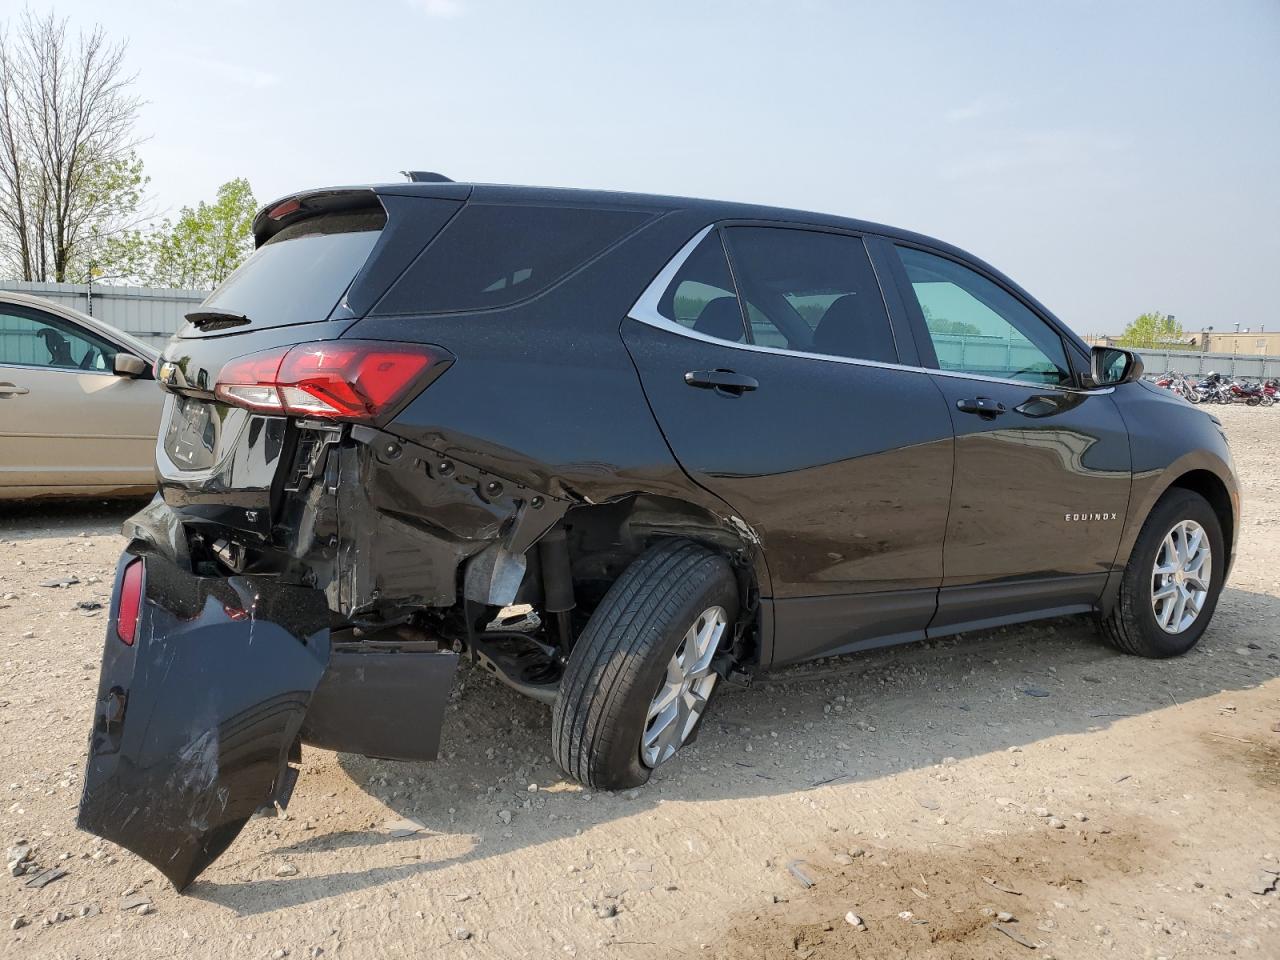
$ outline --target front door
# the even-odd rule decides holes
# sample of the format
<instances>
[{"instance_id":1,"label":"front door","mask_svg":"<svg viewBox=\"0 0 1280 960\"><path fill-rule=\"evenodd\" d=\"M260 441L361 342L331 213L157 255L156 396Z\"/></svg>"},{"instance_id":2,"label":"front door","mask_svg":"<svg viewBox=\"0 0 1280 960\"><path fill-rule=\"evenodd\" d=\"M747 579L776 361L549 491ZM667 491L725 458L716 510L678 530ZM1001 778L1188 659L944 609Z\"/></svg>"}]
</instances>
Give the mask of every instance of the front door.
<instances>
[{"instance_id":1,"label":"front door","mask_svg":"<svg viewBox=\"0 0 1280 960\"><path fill-rule=\"evenodd\" d=\"M154 449L163 397L153 380L116 376L113 361L119 348L107 340L63 318L26 306L0 303L0 487L41 487L53 493L60 488L70 492L98 488L105 492L121 488L154 484Z\"/></svg>"},{"instance_id":2,"label":"front door","mask_svg":"<svg viewBox=\"0 0 1280 960\"><path fill-rule=\"evenodd\" d=\"M897 250L909 289L906 298L916 318L922 354L934 353L938 372L932 377L946 398L956 434L953 494L945 546L943 587L931 633L996 624L1030 612L1083 612L1093 607L1113 565L1128 503L1131 464L1127 431L1109 390L1081 390L1062 335L1003 285L956 259L901 245Z\"/></svg>"},{"instance_id":3,"label":"front door","mask_svg":"<svg viewBox=\"0 0 1280 960\"><path fill-rule=\"evenodd\" d=\"M676 457L693 480L728 503L760 539L772 583L775 664L895 638L921 636L935 609L951 480L952 428L946 405L927 373L897 366L915 362L914 349L891 324L864 242L856 236L797 229L740 225L709 232L672 275L673 263L624 323L623 333L655 415Z\"/></svg>"}]
</instances>

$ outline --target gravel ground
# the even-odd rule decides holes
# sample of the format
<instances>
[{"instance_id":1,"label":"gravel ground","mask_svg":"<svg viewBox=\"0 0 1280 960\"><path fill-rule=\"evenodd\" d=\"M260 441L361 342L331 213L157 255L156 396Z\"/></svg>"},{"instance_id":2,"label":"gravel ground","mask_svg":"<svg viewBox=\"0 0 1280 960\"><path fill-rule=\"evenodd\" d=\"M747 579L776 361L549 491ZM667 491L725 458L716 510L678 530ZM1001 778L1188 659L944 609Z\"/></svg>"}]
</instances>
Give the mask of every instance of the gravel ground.
<instances>
[{"instance_id":1,"label":"gravel ground","mask_svg":"<svg viewBox=\"0 0 1280 960\"><path fill-rule=\"evenodd\" d=\"M1209 632L1191 655L1162 663L1127 658L1102 645L1087 620L1060 620L801 666L720 696L699 740L637 792L597 795L563 779L548 756L549 712L474 671L463 671L449 710L441 762L407 765L309 749L287 818L253 820L227 854L181 897L145 862L73 828L106 613L79 605L106 601L129 504L8 508L0 517L0 842L28 841L39 866L64 868L67 875L37 890L6 874L0 886L0 955L55 958L388 957L838 957L1280 957L1280 893L1271 890L1280 861L1280 643L1280 587L1275 560L1280 550L1280 413L1238 407L1221 410L1244 479L1246 514L1234 573ZM74 574L80 583L54 589L41 583ZM394 828L408 817L422 826L407 836Z\"/></svg>"}]
</instances>

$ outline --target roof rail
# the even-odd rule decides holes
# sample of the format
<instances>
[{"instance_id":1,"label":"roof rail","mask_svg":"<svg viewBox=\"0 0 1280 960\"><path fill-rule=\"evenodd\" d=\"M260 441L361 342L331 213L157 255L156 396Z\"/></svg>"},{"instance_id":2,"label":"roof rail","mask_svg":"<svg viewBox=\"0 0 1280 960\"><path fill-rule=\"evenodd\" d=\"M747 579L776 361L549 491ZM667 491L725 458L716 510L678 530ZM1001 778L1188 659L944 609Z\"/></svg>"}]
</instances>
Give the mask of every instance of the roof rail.
<instances>
[{"instance_id":1,"label":"roof rail","mask_svg":"<svg viewBox=\"0 0 1280 960\"><path fill-rule=\"evenodd\" d=\"M450 178L437 172L408 170L400 172L411 182L455 182Z\"/></svg>"}]
</instances>

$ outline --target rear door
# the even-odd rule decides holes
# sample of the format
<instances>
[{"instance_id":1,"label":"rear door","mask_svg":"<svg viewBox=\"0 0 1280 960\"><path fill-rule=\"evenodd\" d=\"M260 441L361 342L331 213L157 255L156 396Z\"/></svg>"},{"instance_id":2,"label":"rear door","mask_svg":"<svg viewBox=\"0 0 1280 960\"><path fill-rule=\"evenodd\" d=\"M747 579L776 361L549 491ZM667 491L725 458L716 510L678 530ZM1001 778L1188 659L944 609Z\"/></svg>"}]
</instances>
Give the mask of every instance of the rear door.
<instances>
[{"instance_id":1,"label":"rear door","mask_svg":"<svg viewBox=\"0 0 1280 960\"><path fill-rule=\"evenodd\" d=\"M927 373L905 369L917 359L909 331L891 320L864 241L856 235L787 226L740 224L709 229L684 248L655 281L624 322L623 333L660 426L683 468L698 483L730 504L761 540L772 583L776 664L852 648L884 638L920 636L935 608L951 479L951 424L944 400Z\"/></svg>"},{"instance_id":2,"label":"rear door","mask_svg":"<svg viewBox=\"0 0 1280 960\"><path fill-rule=\"evenodd\" d=\"M926 365L938 368L933 378L946 398L956 435L953 498L946 534L943 587L931 632L994 624L1035 612L1082 612L1093 608L1115 559L1130 492L1130 453L1127 431L1109 390L1083 390L1067 342L1054 325L995 277L952 256L914 246L898 245L899 275Z\"/></svg>"},{"instance_id":3,"label":"rear door","mask_svg":"<svg viewBox=\"0 0 1280 960\"><path fill-rule=\"evenodd\" d=\"M120 348L107 339L67 319L26 305L0 303L0 486L80 489L148 486L154 483L154 451L163 397L153 380L119 376L114 373L114 358Z\"/></svg>"}]
</instances>

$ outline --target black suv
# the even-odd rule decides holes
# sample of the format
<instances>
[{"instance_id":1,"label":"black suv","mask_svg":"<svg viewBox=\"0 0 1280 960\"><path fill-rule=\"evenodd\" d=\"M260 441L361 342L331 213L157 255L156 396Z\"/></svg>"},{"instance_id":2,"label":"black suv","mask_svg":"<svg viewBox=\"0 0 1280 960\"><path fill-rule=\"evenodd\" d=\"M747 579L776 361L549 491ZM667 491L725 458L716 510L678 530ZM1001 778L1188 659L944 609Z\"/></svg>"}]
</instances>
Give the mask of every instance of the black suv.
<instances>
[{"instance_id":1,"label":"black suv","mask_svg":"<svg viewBox=\"0 0 1280 960\"><path fill-rule=\"evenodd\" d=\"M970 254L924 236L840 217L702 200L449 182L423 174L406 184L308 191L271 204L254 221L258 251L206 301L164 351L155 373L169 394L156 456L160 496L129 522L113 600L79 824L147 857L181 889L223 850L257 808L288 802L301 742L385 758L432 759L456 662L462 655L553 710L553 753L568 775L601 789L637 786L693 736L718 681L797 661L1052 616L1092 613L1116 647L1151 658L1182 654L1204 633L1230 567L1240 499L1226 441L1216 419L1140 379L1142 361L1124 350L1088 347L1024 290Z\"/></svg>"}]
</instances>

